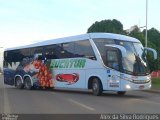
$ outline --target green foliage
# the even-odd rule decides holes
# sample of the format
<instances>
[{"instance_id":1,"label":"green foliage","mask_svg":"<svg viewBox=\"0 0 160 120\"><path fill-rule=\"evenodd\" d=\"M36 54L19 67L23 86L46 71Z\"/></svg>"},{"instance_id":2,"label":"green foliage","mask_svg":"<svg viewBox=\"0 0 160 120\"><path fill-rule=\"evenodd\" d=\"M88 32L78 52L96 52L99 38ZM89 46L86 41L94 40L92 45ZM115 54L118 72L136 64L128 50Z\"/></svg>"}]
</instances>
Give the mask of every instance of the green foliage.
<instances>
[{"instance_id":1,"label":"green foliage","mask_svg":"<svg viewBox=\"0 0 160 120\"><path fill-rule=\"evenodd\" d=\"M93 32L106 32L111 33L124 34L123 27L122 23L119 21L115 19L111 20L103 20L99 22L96 21L93 25L89 26L91 27L87 29L89 30L87 31L88 33Z\"/></svg>"},{"instance_id":2,"label":"green foliage","mask_svg":"<svg viewBox=\"0 0 160 120\"><path fill-rule=\"evenodd\" d=\"M134 26L134 29L129 33L128 33L124 30L123 29L123 24L119 21L115 19L111 20L103 20L99 22L97 21L89 27L87 33L94 32L105 32L112 33L123 34L139 39L143 45L144 47L145 45L145 31L144 29L141 33L141 30L137 27L139 26ZM148 38L147 42L147 46L154 49L158 52L158 58L157 60L153 60L152 55L149 53L147 56L149 66L151 71L157 70L159 69L160 71L160 64L159 66L160 62L160 33L157 29L153 28L152 28L147 31L148 34L147 37Z\"/></svg>"},{"instance_id":3,"label":"green foliage","mask_svg":"<svg viewBox=\"0 0 160 120\"><path fill-rule=\"evenodd\" d=\"M158 64L160 61L159 62L160 59L159 58L156 60L153 59L153 57L152 53L148 52L147 55L147 59L150 70L150 72L157 70L160 68L160 65Z\"/></svg>"},{"instance_id":4,"label":"green foliage","mask_svg":"<svg viewBox=\"0 0 160 120\"><path fill-rule=\"evenodd\" d=\"M159 48L160 48L160 32L154 28L152 28L146 32L148 32L148 40L152 42L154 44ZM145 34L145 31L142 32Z\"/></svg>"},{"instance_id":5,"label":"green foliage","mask_svg":"<svg viewBox=\"0 0 160 120\"><path fill-rule=\"evenodd\" d=\"M160 90L160 78L152 78L152 87L155 88L159 88Z\"/></svg>"}]
</instances>

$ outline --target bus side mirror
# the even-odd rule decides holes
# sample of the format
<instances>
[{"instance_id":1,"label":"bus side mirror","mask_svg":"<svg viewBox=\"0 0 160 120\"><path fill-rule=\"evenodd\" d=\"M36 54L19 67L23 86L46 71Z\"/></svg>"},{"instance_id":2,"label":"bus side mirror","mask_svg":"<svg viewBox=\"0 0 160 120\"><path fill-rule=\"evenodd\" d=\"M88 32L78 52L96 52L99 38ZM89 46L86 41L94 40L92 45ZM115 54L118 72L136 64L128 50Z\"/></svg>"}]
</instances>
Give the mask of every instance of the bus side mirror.
<instances>
[{"instance_id":1,"label":"bus side mirror","mask_svg":"<svg viewBox=\"0 0 160 120\"><path fill-rule=\"evenodd\" d=\"M122 46L113 44L108 44L104 46L109 47L111 47L116 48L120 50L122 54L122 57L126 57L127 55L126 49Z\"/></svg>"},{"instance_id":2,"label":"bus side mirror","mask_svg":"<svg viewBox=\"0 0 160 120\"><path fill-rule=\"evenodd\" d=\"M153 53L153 57L156 61L157 57L157 51L154 49L146 47L144 47L144 51L142 52L146 53L147 51L151 51Z\"/></svg>"}]
</instances>

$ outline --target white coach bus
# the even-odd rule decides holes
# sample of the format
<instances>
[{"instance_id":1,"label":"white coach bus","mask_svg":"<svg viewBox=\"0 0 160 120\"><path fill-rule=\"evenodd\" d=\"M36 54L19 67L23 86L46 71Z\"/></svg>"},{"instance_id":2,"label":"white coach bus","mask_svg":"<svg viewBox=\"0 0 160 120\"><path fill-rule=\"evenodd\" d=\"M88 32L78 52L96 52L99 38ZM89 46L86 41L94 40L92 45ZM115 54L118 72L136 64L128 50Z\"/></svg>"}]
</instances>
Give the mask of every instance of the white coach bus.
<instances>
[{"instance_id":1,"label":"white coach bus","mask_svg":"<svg viewBox=\"0 0 160 120\"><path fill-rule=\"evenodd\" d=\"M90 33L86 34L75 36L56 39L44 41L24 46L13 48L9 48L4 51L4 81L6 84L13 85L20 89L24 88L27 89L31 89L36 87L51 88L69 88L88 89L92 89L94 95L101 95L103 91L115 91L119 94L125 94L126 91L132 90L136 90L149 89L151 86L151 79L149 71L145 54L148 50L153 52L154 57L156 60L157 56L156 51L150 48L144 48L139 40L134 38L122 35L109 33Z\"/></svg>"}]
</instances>

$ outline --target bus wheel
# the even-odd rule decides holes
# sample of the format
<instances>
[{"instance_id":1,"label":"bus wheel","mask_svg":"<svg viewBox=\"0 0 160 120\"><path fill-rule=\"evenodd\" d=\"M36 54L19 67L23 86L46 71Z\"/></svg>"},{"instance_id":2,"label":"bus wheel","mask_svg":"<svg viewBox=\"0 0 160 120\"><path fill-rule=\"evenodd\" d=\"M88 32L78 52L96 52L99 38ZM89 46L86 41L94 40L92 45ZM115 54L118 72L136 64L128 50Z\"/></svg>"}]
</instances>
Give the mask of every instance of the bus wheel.
<instances>
[{"instance_id":1,"label":"bus wheel","mask_svg":"<svg viewBox=\"0 0 160 120\"><path fill-rule=\"evenodd\" d=\"M16 80L15 84L16 88L21 89L23 89L23 85L22 81L20 77L17 77Z\"/></svg>"},{"instance_id":2,"label":"bus wheel","mask_svg":"<svg viewBox=\"0 0 160 120\"><path fill-rule=\"evenodd\" d=\"M24 81L24 85L25 89L30 90L32 89L32 86L31 81L29 77L26 77Z\"/></svg>"},{"instance_id":3,"label":"bus wheel","mask_svg":"<svg viewBox=\"0 0 160 120\"><path fill-rule=\"evenodd\" d=\"M120 95L125 95L126 91L118 91L117 94Z\"/></svg>"},{"instance_id":4,"label":"bus wheel","mask_svg":"<svg viewBox=\"0 0 160 120\"><path fill-rule=\"evenodd\" d=\"M23 89L23 85L22 81L20 77L17 77L15 83L16 88L21 89Z\"/></svg>"},{"instance_id":5,"label":"bus wheel","mask_svg":"<svg viewBox=\"0 0 160 120\"><path fill-rule=\"evenodd\" d=\"M102 85L99 79L97 78L93 78L92 85L92 90L94 95L99 96L101 95L103 90L102 89Z\"/></svg>"}]
</instances>

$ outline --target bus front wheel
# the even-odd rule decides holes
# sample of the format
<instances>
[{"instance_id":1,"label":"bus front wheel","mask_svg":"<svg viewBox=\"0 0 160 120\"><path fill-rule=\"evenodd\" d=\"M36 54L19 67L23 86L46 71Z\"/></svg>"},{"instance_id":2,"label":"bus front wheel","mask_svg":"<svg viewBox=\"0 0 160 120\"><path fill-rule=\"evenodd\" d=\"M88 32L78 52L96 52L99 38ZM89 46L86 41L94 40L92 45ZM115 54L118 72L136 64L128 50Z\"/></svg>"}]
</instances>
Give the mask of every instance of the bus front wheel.
<instances>
[{"instance_id":1,"label":"bus front wheel","mask_svg":"<svg viewBox=\"0 0 160 120\"><path fill-rule=\"evenodd\" d=\"M26 77L24 81L24 85L25 89L30 90L32 89L32 86L31 81L29 77Z\"/></svg>"},{"instance_id":2,"label":"bus front wheel","mask_svg":"<svg viewBox=\"0 0 160 120\"><path fill-rule=\"evenodd\" d=\"M102 94L103 88L102 90L102 85L99 79L97 78L93 78L92 85L92 90L94 95L99 96Z\"/></svg>"}]
</instances>

